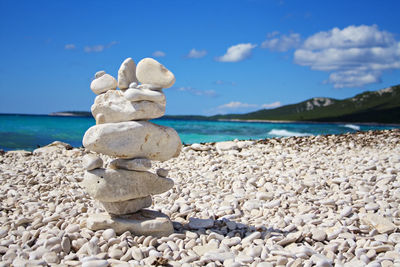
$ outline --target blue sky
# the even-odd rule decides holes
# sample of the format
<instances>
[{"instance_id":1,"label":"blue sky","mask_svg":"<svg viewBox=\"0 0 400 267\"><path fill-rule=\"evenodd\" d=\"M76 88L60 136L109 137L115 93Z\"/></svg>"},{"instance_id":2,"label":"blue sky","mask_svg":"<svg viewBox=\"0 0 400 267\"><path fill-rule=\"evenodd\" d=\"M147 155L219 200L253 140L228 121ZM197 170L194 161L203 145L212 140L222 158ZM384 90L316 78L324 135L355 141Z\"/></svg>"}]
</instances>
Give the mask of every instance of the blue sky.
<instances>
[{"instance_id":1,"label":"blue sky","mask_svg":"<svg viewBox=\"0 0 400 267\"><path fill-rule=\"evenodd\" d=\"M191 114L210 115L220 113L241 113L299 102L312 97L330 97L342 99L367 90L376 90L400 83L400 23L398 17L399 1L374 1L364 0L342 1L291 1L287 0L211 1L8 1L0 0L0 93L0 113L21 113L44 114L56 111L75 110L89 110L96 96L88 88L95 71L103 70L116 77L119 66L125 58L132 57L136 62L145 57L153 57L163 64L175 74L176 82L173 87L164 90L167 97L167 114Z\"/></svg>"}]
</instances>

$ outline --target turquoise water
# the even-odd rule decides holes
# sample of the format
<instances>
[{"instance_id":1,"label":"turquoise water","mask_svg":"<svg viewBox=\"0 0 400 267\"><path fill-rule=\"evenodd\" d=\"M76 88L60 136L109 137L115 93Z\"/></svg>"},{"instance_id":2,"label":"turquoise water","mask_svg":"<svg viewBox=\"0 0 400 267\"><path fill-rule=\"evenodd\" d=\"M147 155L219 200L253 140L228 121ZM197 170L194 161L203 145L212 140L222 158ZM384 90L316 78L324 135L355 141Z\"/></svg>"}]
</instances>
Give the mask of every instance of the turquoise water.
<instances>
[{"instance_id":1,"label":"turquoise water","mask_svg":"<svg viewBox=\"0 0 400 267\"><path fill-rule=\"evenodd\" d=\"M387 129L400 128L400 126L372 126L349 124L282 123L236 122L204 121L188 120L157 119L152 122L162 125L173 127L179 134L183 143L213 142L237 139L262 139L266 138L296 136L327 134L337 134L349 132L354 132L357 130L365 131L377 129ZM56 140L66 142L76 147L82 146L81 140L86 130L95 124L94 118L85 117L63 117L47 116L25 115L8 115L2 114L0 117L0 149L9 150L23 149L28 150L32 150L40 146L46 145Z\"/></svg>"}]
</instances>

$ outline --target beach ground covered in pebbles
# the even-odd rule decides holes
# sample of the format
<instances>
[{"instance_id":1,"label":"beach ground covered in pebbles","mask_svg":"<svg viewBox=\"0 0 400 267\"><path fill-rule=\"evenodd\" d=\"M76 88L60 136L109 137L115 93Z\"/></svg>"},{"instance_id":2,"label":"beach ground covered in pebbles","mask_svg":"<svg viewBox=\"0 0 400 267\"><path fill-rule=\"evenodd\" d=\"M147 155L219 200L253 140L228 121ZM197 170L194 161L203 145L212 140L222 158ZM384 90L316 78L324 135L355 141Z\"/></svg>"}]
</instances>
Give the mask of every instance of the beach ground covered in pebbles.
<instances>
[{"instance_id":1,"label":"beach ground covered in pebbles","mask_svg":"<svg viewBox=\"0 0 400 267\"><path fill-rule=\"evenodd\" d=\"M390 130L339 135L287 138L185 146L179 157L166 162L153 164L153 172L158 168L170 169L169 176L176 182L172 190L154 197L152 209L161 211L170 216L176 232L168 237L159 238L135 236L128 232L118 235L111 229L93 232L84 227L88 214L103 211L100 205L90 198L79 185L84 173L80 160L86 152L83 148L50 147L34 152L9 152L0 154L0 254L1 266L31 266L40 265L63 266L149 266L160 265L185 266L400 266L400 130Z\"/></svg>"}]
</instances>

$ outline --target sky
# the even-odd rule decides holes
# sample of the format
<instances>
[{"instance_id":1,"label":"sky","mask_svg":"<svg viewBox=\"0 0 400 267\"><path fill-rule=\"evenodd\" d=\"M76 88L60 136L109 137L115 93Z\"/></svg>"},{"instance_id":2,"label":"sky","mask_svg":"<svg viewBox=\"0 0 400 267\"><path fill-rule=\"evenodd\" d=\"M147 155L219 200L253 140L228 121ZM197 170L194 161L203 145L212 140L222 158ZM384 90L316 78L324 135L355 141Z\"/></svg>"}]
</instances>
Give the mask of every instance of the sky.
<instances>
[{"instance_id":1,"label":"sky","mask_svg":"<svg viewBox=\"0 0 400 267\"><path fill-rule=\"evenodd\" d=\"M174 73L176 81L172 88L164 89L167 99L166 115L208 115L232 113L243 113L300 102L313 97L347 98L367 90L376 90L400 83L400 23L398 16L400 1L396 0L374 1L370 0L334 1L260 0L164 1L160 0L104 1L10 1L0 0L0 113L46 114L59 111L89 111L96 95L89 88L96 71L103 70L115 77L122 62L131 56L137 64L144 57L153 57Z\"/></svg>"}]
</instances>

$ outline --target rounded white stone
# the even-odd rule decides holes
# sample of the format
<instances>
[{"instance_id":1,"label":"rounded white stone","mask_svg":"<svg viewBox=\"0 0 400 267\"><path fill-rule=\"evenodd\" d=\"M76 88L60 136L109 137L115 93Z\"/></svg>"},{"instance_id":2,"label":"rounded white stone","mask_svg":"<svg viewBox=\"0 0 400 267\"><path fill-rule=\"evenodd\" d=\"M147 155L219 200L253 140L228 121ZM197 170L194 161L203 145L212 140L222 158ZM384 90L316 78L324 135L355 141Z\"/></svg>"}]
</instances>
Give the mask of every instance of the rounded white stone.
<instances>
[{"instance_id":1,"label":"rounded white stone","mask_svg":"<svg viewBox=\"0 0 400 267\"><path fill-rule=\"evenodd\" d=\"M115 78L108 74L104 74L92 81L90 87L93 92L98 95L106 92L109 90L115 90L117 87L117 82Z\"/></svg>"},{"instance_id":2,"label":"rounded white stone","mask_svg":"<svg viewBox=\"0 0 400 267\"><path fill-rule=\"evenodd\" d=\"M147 158L151 160L155 160L164 161L179 155L181 148L181 141L176 131L172 128L158 125L145 121L128 121L130 122L111 123L107 123L93 126L87 130L83 138L83 145L89 150L115 157L122 158Z\"/></svg>"},{"instance_id":3,"label":"rounded white stone","mask_svg":"<svg viewBox=\"0 0 400 267\"><path fill-rule=\"evenodd\" d=\"M103 160L99 157L95 155L91 154L86 154L82 159L82 164L84 169L87 170L92 170L97 168L101 168L103 165Z\"/></svg>"},{"instance_id":4,"label":"rounded white stone","mask_svg":"<svg viewBox=\"0 0 400 267\"><path fill-rule=\"evenodd\" d=\"M128 58L124 60L124 61L121 65L118 71L118 87L121 89L127 89L130 85L132 83L137 83L138 81L136 77L136 67L135 63L132 58Z\"/></svg>"},{"instance_id":5,"label":"rounded white stone","mask_svg":"<svg viewBox=\"0 0 400 267\"><path fill-rule=\"evenodd\" d=\"M136 70L136 75L139 81L143 84L151 84L158 87L163 88L168 88L172 86L175 82L175 78L174 74L157 61L151 58L143 58L138 64Z\"/></svg>"},{"instance_id":6,"label":"rounded white stone","mask_svg":"<svg viewBox=\"0 0 400 267\"><path fill-rule=\"evenodd\" d=\"M106 229L102 234L103 238L107 241L111 239L112 238L116 237L116 235L115 230L110 228L111 229Z\"/></svg>"},{"instance_id":7,"label":"rounded white stone","mask_svg":"<svg viewBox=\"0 0 400 267\"><path fill-rule=\"evenodd\" d=\"M316 228L318 229L313 229L311 233L312 233L312 237L314 240L322 242L327 236L326 232L324 230L320 229Z\"/></svg>"},{"instance_id":8,"label":"rounded white stone","mask_svg":"<svg viewBox=\"0 0 400 267\"><path fill-rule=\"evenodd\" d=\"M347 217L353 213L352 207L351 206L347 206L345 207L344 207L342 211L340 213L341 217Z\"/></svg>"},{"instance_id":9,"label":"rounded white stone","mask_svg":"<svg viewBox=\"0 0 400 267\"><path fill-rule=\"evenodd\" d=\"M128 100L132 102L143 101L143 100L166 104L166 98L164 93L160 91L156 91L147 89L142 89L128 88L123 94L124 97Z\"/></svg>"}]
</instances>

